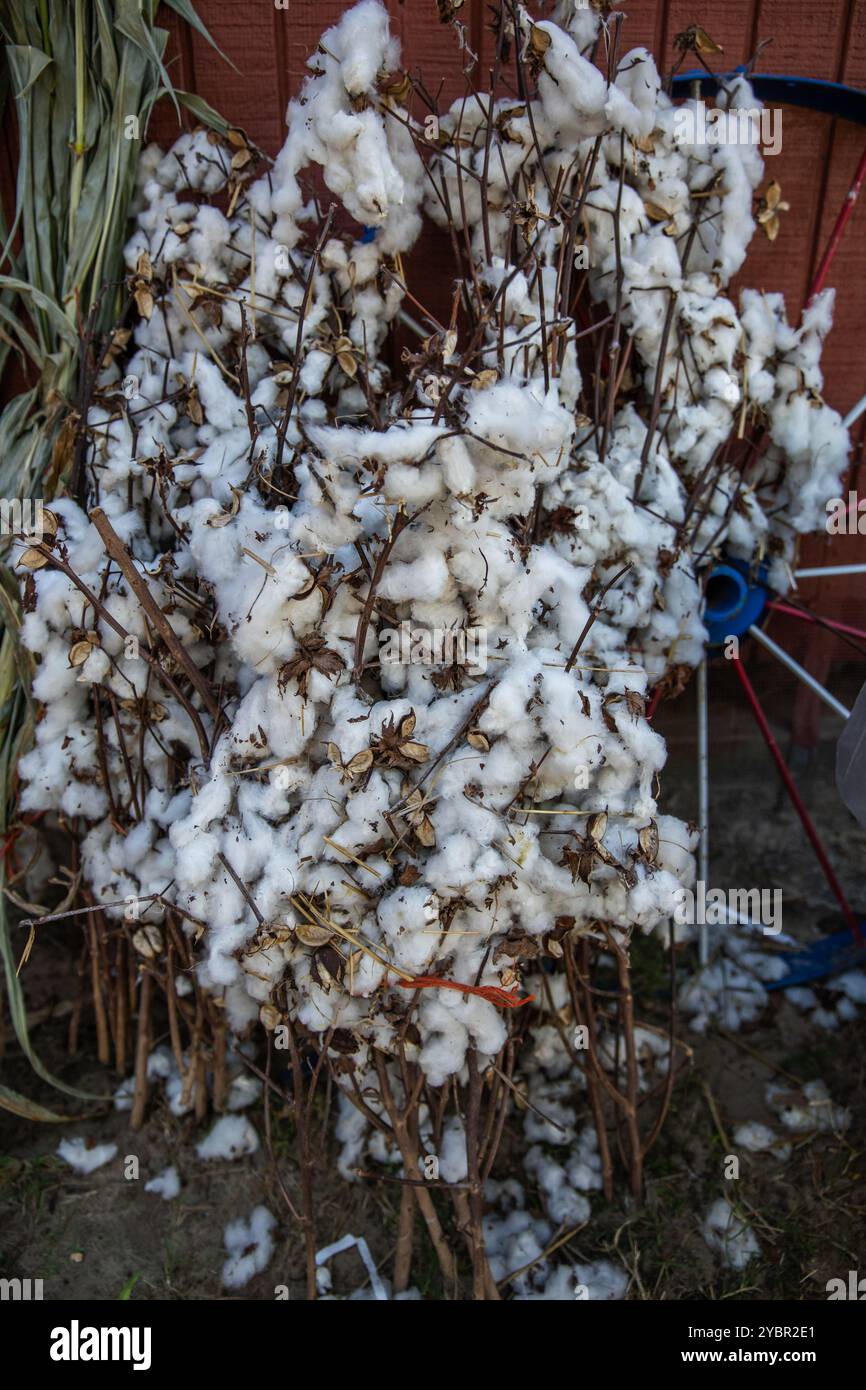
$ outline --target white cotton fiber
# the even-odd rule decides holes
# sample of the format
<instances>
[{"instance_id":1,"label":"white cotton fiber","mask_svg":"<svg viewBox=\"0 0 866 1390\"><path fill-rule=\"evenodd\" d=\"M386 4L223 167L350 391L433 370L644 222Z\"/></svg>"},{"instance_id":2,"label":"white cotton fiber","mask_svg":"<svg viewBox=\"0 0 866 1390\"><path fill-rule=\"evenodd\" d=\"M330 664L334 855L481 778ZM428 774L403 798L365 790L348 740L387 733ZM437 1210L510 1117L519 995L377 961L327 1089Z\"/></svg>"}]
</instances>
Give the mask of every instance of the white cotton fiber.
<instances>
[{"instance_id":1,"label":"white cotton fiber","mask_svg":"<svg viewBox=\"0 0 866 1390\"><path fill-rule=\"evenodd\" d=\"M259 1140L257 1132L246 1118L240 1115L225 1115L218 1119L206 1137L196 1145L196 1154L203 1159L226 1159L231 1160L256 1153L259 1147Z\"/></svg>"},{"instance_id":2,"label":"white cotton fiber","mask_svg":"<svg viewBox=\"0 0 866 1390\"><path fill-rule=\"evenodd\" d=\"M88 1174L111 1161L118 1153L118 1146L112 1143L90 1144L82 1136L71 1139L62 1139L56 1153L78 1173Z\"/></svg>"},{"instance_id":3,"label":"white cotton fiber","mask_svg":"<svg viewBox=\"0 0 866 1390\"><path fill-rule=\"evenodd\" d=\"M265 1269L273 1253L273 1231L276 1224L275 1218L263 1205L255 1207L246 1221L242 1218L228 1224L224 1232L224 1244L229 1256L223 1265L222 1278L223 1287L237 1289L246 1285L252 1277Z\"/></svg>"},{"instance_id":4,"label":"white cotton fiber","mask_svg":"<svg viewBox=\"0 0 866 1390\"><path fill-rule=\"evenodd\" d=\"M738 1214L724 1197L714 1202L707 1213L702 1228L703 1236L709 1247L720 1255L723 1263L736 1270L743 1270L753 1258L760 1254L760 1246L746 1219Z\"/></svg>"},{"instance_id":5,"label":"white cotton fiber","mask_svg":"<svg viewBox=\"0 0 866 1390\"><path fill-rule=\"evenodd\" d=\"M152 1179L145 1184L145 1191L161 1196L166 1201L175 1199L179 1194L181 1189L180 1179L175 1166L168 1166Z\"/></svg>"}]
</instances>

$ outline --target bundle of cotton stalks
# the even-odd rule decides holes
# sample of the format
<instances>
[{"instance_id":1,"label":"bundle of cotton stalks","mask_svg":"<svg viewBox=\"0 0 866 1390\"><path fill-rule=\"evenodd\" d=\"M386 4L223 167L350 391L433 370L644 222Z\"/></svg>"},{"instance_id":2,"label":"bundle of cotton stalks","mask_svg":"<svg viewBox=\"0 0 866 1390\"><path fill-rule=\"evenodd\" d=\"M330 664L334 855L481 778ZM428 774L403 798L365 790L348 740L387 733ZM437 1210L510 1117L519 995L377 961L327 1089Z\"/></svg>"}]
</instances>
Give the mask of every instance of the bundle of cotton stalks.
<instances>
[{"instance_id":1,"label":"bundle of cotton stalks","mask_svg":"<svg viewBox=\"0 0 866 1390\"><path fill-rule=\"evenodd\" d=\"M829 323L829 298L789 331L779 302L752 296L739 316L721 292L744 258L761 164L754 151L676 146L672 107L644 50L617 58L618 22L607 77L582 56L601 20L581 11L564 28L503 4L497 12L497 82L510 63L524 99L489 94L454 106L428 139L380 0L363 0L326 33L287 116L288 140L269 168L241 132L184 134L168 154L145 152L127 261L133 315L104 352L89 401L79 490L54 504L46 536L25 553L23 642L38 656L36 746L21 760L24 810L53 811L75 826L102 961L115 941L136 960L143 986L112 1018L148 1010L154 979L167 994L177 1104L226 1103L226 1032L241 1038L259 1021L291 1055L297 1092L327 1064L358 1115L410 1177L400 1221L411 1251L412 1204L418 1203L448 1279L455 1268L430 1192L417 1182L424 1153L455 1141L467 1184L450 1192L472 1253L477 1297L496 1295L481 1238L481 1185L490 1175L530 1018L520 970L547 963L589 1034L587 1090L601 1143L606 1105L621 1104L629 1127L632 1185L638 1192L643 1149L634 1102L643 1074L656 1080L656 1039L634 1035L627 950L633 931L667 933L678 890L692 881L695 833L657 808L665 746L644 715L649 686L702 654L700 563L713 546L773 557L780 584L791 532L811 524L844 448L844 430L817 397L820 341ZM427 212L450 227L459 263L454 315L389 368L389 332L407 302L403 258L418 236ZM610 1056L581 959L614 963L629 1070L617 1102L605 1088ZM745 418L772 441L746 468L732 458ZM323 210L300 182L312 165L341 209ZM544 1189L558 1186L539 1149L531 1162ZM105 990L129 987L120 953ZM407 1287L406 1246L393 1285Z\"/></svg>"}]
</instances>

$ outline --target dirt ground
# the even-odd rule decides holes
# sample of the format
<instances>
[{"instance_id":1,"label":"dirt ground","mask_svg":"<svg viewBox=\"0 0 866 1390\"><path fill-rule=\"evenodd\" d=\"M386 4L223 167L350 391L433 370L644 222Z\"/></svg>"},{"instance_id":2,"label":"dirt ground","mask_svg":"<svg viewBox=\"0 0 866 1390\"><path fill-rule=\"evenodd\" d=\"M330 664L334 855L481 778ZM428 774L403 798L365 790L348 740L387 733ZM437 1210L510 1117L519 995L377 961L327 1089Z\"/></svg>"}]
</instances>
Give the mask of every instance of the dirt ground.
<instances>
[{"instance_id":1,"label":"dirt ground","mask_svg":"<svg viewBox=\"0 0 866 1390\"><path fill-rule=\"evenodd\" d=\"M781 993L773 993L761 1018L735 1037L715 1033L703 1038L678 1030L693 1051L692 1065L676 1089L669 1120L647 1164L646 1202L637 1209L621 1194L612 1206L595 1193L592 1219L559 1254L586 1262L602 1256L624 1265L631 1277L629 1299L825 1299L827 1280L864 1267L864 1186L866 1013L831 1034L808 1024ZM252 1159L203 1163L192 1152L201 1130L192 1117L175 1118L157 1095L143 1130L132 1135L127 1114L104 1108L64 1128L64 1133L117 1142L120 1156L138 1156L141 1180L127 1181L117 1160L84 1178L55 1157L59 1127L25 1123L0 1110L0 1276L43 1278L45 1299L226 1299L221 1283L224 1225L262 1202L279 1218L274 1255L267 1269L235 1296L271 1300L276 1285L288 1285L290 1298L304 1298L301 1244L263 1147ZM716 886L753 885L783 888L784 928L803 940L841 925L826 885L729 669L721 662L711 669L711 881ZM700 1224L711 1202L733 1187L720 1176L732 1129L749 1119L780 1127L764 1103L765 1086L773 1078L824 1079L835 1102L852 1108L848 1134L796 1137L789 1163L744 1153L735 1196L761 1244L761 1254L742 1272L723 1270L700 1236ZM36 1019L33 1042L46 1063L66 1079L99 1092L114 1088L118 1079L95 1064L93 1035L83 1025L77 1055L67 1053L68 1001L75 996L78 940L68 929L43 934L27 972L28 1002ZM397 1184L347 1184L336 1175L333 1145L322 1144L317 1178L318 1236L322 1245L348 1232L365 1236L380 1267L388 1270L397 1228ZM838 800L833 775L838 720L828 711L813 760L799 770L799 782L856 911L866 911L866 836ZM692 688L658 713L658 726L669 739L669 763L663 775L663 808L686 819L696 818L694 696ZM667 1007L657 988L662 955L645 941L633 956L639 1017L663 1026ZM786 677L761 664L753 676L784 750L794 689ZM58 1109L66 1102L32 1076L12 1037L6 1036L2 1081ZM277 1106L272 1110L274 1149L288 1194L297 1197L291 1119ZM144 1182L172 1162L184 1183L179 1197L169 1203L144 1192ZM335 1293L348 1293L363 1283L359 1258L351 1252L332 1261ZM434 1261L418 1251L414 1279L425 1297L441 1297ZM863 672L835 673L835 693L852 704ZM496 1176L508 1176L509 1144L505 1142ZM260 1104L245 1113L262 1129Z\"/></svg>"}]
</instances>

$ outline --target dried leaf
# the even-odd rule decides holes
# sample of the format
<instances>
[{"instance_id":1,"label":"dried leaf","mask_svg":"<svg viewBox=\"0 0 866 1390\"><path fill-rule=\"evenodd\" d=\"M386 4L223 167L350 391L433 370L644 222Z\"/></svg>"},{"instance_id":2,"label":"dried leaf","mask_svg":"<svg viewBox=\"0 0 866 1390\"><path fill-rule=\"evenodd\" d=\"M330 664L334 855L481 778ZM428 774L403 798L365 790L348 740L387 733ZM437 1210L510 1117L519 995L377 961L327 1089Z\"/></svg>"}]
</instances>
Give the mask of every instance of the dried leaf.
<instances>
[{"instance_id":1,"label":"dried leaf","mask_svg":"<svg viewBox=\"0 0 866 1390\"><path fill-rule=\"evenodd\" d=\"M471 383L471 388L478 391L485 390L495 384L498 379L498 374L495 369L487 368L476 374Z\"/></svg>"},{"instance_id":2,"label":"dried leaf","mask_svg":"<svg viewBox=\"0 0 866 1390\"><path fill-rule=\"evenodd\" d=\"M133 935L132 943L136 951L146 959L153 960L160 954L163 946L163 939L160 929L154 924L147 924L139 928Z\"/></svg>"},{"instance_id":3,"label":"dried leaf","mask_svg":"<svg viewBox=\"0 0 866 1390\"><path fill-rule=\"evenodd\" d=\"M317 632L299 640L295 655L281 667L278 676L278 689L282 695L289 680L294 678L298 695L306 696L308 679L311 671L316 671L329 677L337 675L345 668L345 661L341 655L326 646L325 639Z\"/></svg>"},{"instance_id":4,"label":"dried leaf","mask_svg":"<svg viewBox=\"0 0 866 1390\"><path fill-rule=\"evenodd\" d=\"M48 557L41 551L33 547L28 547L17 559L16 564L32 571L40 569L48 563Z\"/></svg>"},{"instance_id":5,"label":"dried leaf","mask_svg":"<svg viewBox=\"0 0 866 1390\"><path fill-rule=\"evenodd\" d=\"M648 863L654 863L657 857L659 846L659 834L658 827L655 821L651 820L647 826L642 828L638 833L640 849Z\"/></svg>"},{"instance_id":6,"label":"dried leaf","mask_svg":"<svg viewBox=\"0 0 866 1390\"><path fill-rule=\"evenodd\" d=\"M76 667L83 665L93 650L93 646L89 641L85 640L75 643L70 650L69 655L69 666Z\"/></svg>"},{"instance_id":7,"label":"dried leaf","mask_svg":"<svg viewBox=\"0 0 866 1390\"><path fill-rule=\"evenodd\" d=\"M539 65L543 62L544 57L552 42L550 33L533 24L530 31L529 50L532 57Z\"/></svg>"},{"instance_id":8,"label":"dried leaf","mask_svg":"<svg viewBox=\"0 0 866 1390\"><path fill-rule=\"evenodd\" d=\"M426 761L429 756L429 750L425 745L414 742L407 736L415 730L415 714L413 710L402 718L397 726L394 716L385 721L378 736L374 737L371 741L372 750L377 761L386 767L407 769L419 763Z\"/></svg>"},{"instance_id":9,"label":"dried leaf","mask_svg":"<svg viewBox=\"0 0 866 1390\"><path fill-rule=\"evenodd\" d=\"M327 993L332 988L339 988L339 981L333 972L341 963L338 955L325 946L324 951L319 951L312 959L312 973L322 987ZM331 956L330 963L334 970L329 969L325 959L326 954Z\"/></svg>"},{"instance_id":10,"label":"dried leaf","mask_svg":"<svg viewBox=\"0 0 866 1390\"><path fill-rule=\"evenodd\" d=\"M378 84L378 89L381 95L403 105L407 104L412 91L412 82L407 72L403 72L389 80L385 80Z\"/></svg>"},{"instance_id":11,"label":"dried leaf","mask_svg":"<svg viewBox=\"0 0 866 1390\"><path fill-rule=\"evenodd\" d=\"M412 762L421 763L426 762L429 757L429 748L422 744L415 742L410 741L401 743L400 747L400 751L405 758L409 758Z\"/></svg>"},{"instance_id":12,"label":"dried leaf","mask_svg":"<svg viewBox=\"0 0 866 1390\"><path fill-rule=\"evenodd\" d=\"M233 496L231 508L228 513L222 513L208 519L206 524L211 527L216 528L220 528L228 524L229 521L238 514L242 495L238 489L232 487L232 492Z\"/></svg>"},{"instance_id":13,"label":"dried leaf","mask_svg":"<svg viewBox=\"0 0 866 1390\"><path fill-rule=\"evenodd\" d=\"M537 958L541 949L541 942L538 937L534 937L525 932L510 933L496 948L493 955L493 962L496 963L501 957L506 956L514 960L521 959L531 960Z\"/></svg>"},{"instance_id":14,"label":"dried leaf","mask_svg":"<svg viewBox=\"0 0 866 1390\"><path fill-rule=\"evenodd\" d=\"M187 414L192 423L200 427L204 422L204 417L199 397L197 388L193 385L189 391L186 404Z\"/></svg>"},{"instance_id":15,"label":"dried leaf","mask_svg":"<svg viewBox=\"0 0 866 1390\"><path fill-rule=\"evenodd\" d=\"M334 934L330 929L315 923L298 923L295 929L297 938L305 945L312 948L316 948L329 942Z\"/></svg>"},{"instance_id":16,"label":"dried leaf","mask_svg":"<svg viewBox=\"0 0 866 1390\"><path fill-rule=\"evenodd\" d=\"M364 773L369 770L373 763L373 751L368 748L354 755L346 766L345 771L349 778L353 779L360 776Z\"/></svg>"},{"instance_id":17,"label":"dried leaf","mask_svg":"<svg viewBox=\"0 0 866 1390\"><path fill-rule=\"evenodd\" d=\"M419 788L414 788L407 797L405 813L407 819L421 845L427 848L433 848L436 843L435 829L426 811L426 799Z\"/></svg>"},{"instance_id":18,"label":"dried leaf","mask_svg":"<svg viewBox=\"0 0 866 1390\"><path fill-rule=\"evenodd\" d=\"M154 299L149 289L142 286L135 290L134 299L140 315L147 320L151 318L154 306Z\"/></svg>"},{"instance_id":19,"label":"dried leaf","mask_svg":"<svg viewBox=\"0 0 866 1390\"><path fill-rule=\"evenodd\" d=\"M644 715L646 707L644 698L635 691L627 690L625 693L625 702L631 716L635 720Z\"/></svg>"},{"instance_id":20,"label":"dried leaf","mask_svg":"<svg viewBox=\"0 0 866 1390\"><path fill-rule=\"evenodd\" d=\"M715 42L705 30L700 26L694 26L693 36L695 49L701 53L724 53L723 48Z\"/></svg>"}]
</instances>

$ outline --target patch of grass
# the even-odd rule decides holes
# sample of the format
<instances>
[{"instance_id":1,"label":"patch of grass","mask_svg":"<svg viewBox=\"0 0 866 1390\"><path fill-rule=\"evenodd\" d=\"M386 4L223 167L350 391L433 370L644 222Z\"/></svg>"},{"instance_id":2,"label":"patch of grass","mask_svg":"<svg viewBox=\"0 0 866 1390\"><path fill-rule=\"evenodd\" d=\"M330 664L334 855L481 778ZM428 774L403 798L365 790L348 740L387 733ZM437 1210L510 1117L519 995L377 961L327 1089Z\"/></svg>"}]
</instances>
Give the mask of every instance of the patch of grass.
<instances>
[{"instance_id":1,"label":"patch of grass","mask_svg":"<svg viewBox=\"0 0 866 1390\"><path fill-rule=\"evenodd\" d=\"M61 1164L53 1154L28 1159L0 1156L0 1195L34 1215L39 1214L43 1197L48 1190L56 1186L61 1170Z\"/></svg>"},{"instance_id":2,"label":"patch of grass","mask_svg":"<svg viewBox=\"0 0 866 1390\"><path fill-rule=\"evenodd\" d=\"M669 993L669 964L667 952L661 949L657 937L635 933L631 941L629 954L633 992L638 1000L657 1003L662 996L667 997Z\"/></svg>"},{"instance_id":3,"label":"patch of grass","mask_svg":"<svg viewBox=\"0 0 866 1390\"><path fill-rule=\"evenodd\" d=\"M838 1041L833 1038L810 1038L809 1045L783 1055L780 1065L797 1077L801 1077L804 1082L823 1077L833 1070L833 1065L837 1058Z\"/></svg>"},{"instance_id":4,"label":"patch of grass","mask_svg":"<svg viewBox=\"0 0 866 1390\"><path fill-rule=\"evenodd\" d=\"M295 1141L296 1131L295 1123L289 1108L279 1111L275 1109L271 1111L271 1137L274 1156L278 1159L294 1160L296 1152L296 1145Z\"/></svg>"}]
</instances>

